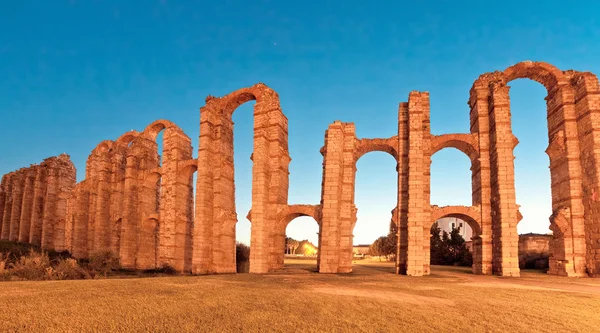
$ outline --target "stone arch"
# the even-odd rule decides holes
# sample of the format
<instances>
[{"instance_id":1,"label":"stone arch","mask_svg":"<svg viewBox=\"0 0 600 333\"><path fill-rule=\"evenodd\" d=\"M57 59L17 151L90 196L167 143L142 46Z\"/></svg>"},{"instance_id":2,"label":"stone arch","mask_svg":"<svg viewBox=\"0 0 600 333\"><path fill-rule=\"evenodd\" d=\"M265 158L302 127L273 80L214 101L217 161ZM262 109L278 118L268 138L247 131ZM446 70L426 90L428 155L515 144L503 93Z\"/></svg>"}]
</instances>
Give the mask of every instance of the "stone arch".
<instances>
[{"instance_id":1,"label":"stone arch","mask_svg":"<svg viewBox=\"0 0 600 333\"><path fill-rule=\"evenodd\" d=\"M105 140L101 142L92 150L92 155L96 155L101 154L101 153L110 151L112 149L114 142L111 140Z\"/></svg>"},{"instance_id":2,"label":"stone arch","mask_svg":"<svg viewBox=\"0 0 600 333\"><path fill-rule=\"evenodd\" d=\"M294 219L298 217L305 216L312 217L320 226L321 222L321 209L320 205L307 205L298 204L294 205L290 205L285 209L279 213L278 225L285 230L288 224Z\"/></svg>"},{"instance_id":3,"label":"stone arch","mask_svg":"<svg viewBox=\"0 0 600 333\"><path fill-rule=\"evenodd\" d=\"M590 101L581 97L589 93L587 84L580 90L576 83L583 81L576 71L562 71L549 63L525 61L509 67L503 71L483 74L475 82L471 91L471 132L479 134L480 146L484 145L490 154L481 158L480 173L477 180L482 186L490 184L490 188L479 187L478 193L474 193L474 202L482 203L482 209L488 213L482 215L484 219L483 227L491 232L491 225L502 225L502 228L493 228L492 238L502 245L494 249L492 268L493 272L504 275L519 276L519 268L515 261L502 253L517 253L518 239L516 228L520 218L516 201L514 182L514 156L513 151L518 141L512 134L509 91L508 83L515 79L526 78L542 84L548 92L546 99L547 109L549 145L546 151L550 159L550 165L553 211L565 207L571 207L572 242L580 243L574 247L580 250L573 254L574 268L576 272L585 271L584 246L585 233L584 212L591 212L593 209L584 209L584 201L581 196L582 179L586 179L585 170L594 170L594 168L582 167L585 163L580 159L587 154L594 155L594 134L585 138L590 140L585 145L581 141L584 136L580 130L593 127L591 119L582 117L581 110L589 110ZM594 81L595 76L587 74L590 82ZM491 199L488 205L486 197ZM600 159L600 155L592 159Z\"/></svg>"},{"instance_id":4,"label":"stone arch","mask_svg":"<svg viewBox=\"0 0 600 333\"><path fill-rule=\"evenodd\" d=\"M431 135L431 148L430 155L433 155L437 152L445 148L454 148L462 152L469 157L469 158L473 164L478 159L479 155L479 150L478 145L477 136L473 134L445 134L441 135Z\"/></svg>"},{"instance_id":5,"label":"stone arch","mask_svg":"<svg viewBox=\"0 0 600 333\"><path fill-rule=\"evenodd\" d=\"M140 134L138 131L132 130L122 134L116 141L115 139L115 144L121 145L125 145L129 146L135 138L137 138Z\"/></svg>"},{"instance_id":6,"label":"stone arch","mask_svg":"<svg viewBox=\"0 0 600 333\"><path fill-rule=\"evenodd\" d=\"M432 208L431 221L433 223L438 220L445 217L453 217L458 218L466 222L470 226L473 231L474 236L479 236L481 233L480 218L481 220L481 212L479 207L469 206L445 206L441 207L433 205Z\"/></svg>"},{"instance_id":7,"label":"stone arch","mask_svg":"<svg viewBox=\"0 0 600 333\"><path fill-rule=\"evenodd\" d=\"M286 237L286 229L290 222L296 218L304 216L311 217L317 224L321 230L321 205L309 205L297 204L295 205L288 205L279 212L277 226L274 232L272 251L271 255L272 259L275 263L275 268L279 269L283 268L284 262L284 252L281 251L285 247ZM320 254L320 250L317 254L317 262L319 262ZM320 241L320 233L319 235L319 243Z\"/></svg>"},{"instance_id":8,"label":"stone arch","mask_svg":"<svg viewBox=\"0 0 600 333\"><path fill-rule=\"evenodd\" d=\"M212 96L208 96L206 99L207 106L213 103L217 103L221 104L221 109L229 118L237 108L241 105L254 99L258 103L267 103L270 110L276 110L280 109L280 103L278 94L272 89L263 83L258 83L250 87L240 89L220 98Z\"/></svg>"},{"instance_id":9,"label":"stone arch","mask_svg":"<svg viewBox=\"0 0 600 333\"><path fill-rule=\"evenodd\" d=\"M474 274L487 274L489 273L486 268L486 261L484 247L490 237L486 234L482 234L481 206L445 206L441 207L433 205L431 211L431 216L430 220L432 224L444 217L451 217L458 218L466 222L471 228L473 232L473 236L471 237L472 245L472 255L473 259L472 270ZM426 253L427 257L429 258L429 253ZM429 251L429 246L427 246L427 251ZM426 265L429 266L429 261Z\"/></svg>"},{"instance_id":10,"label":"stone arch","mask_svg":"<svg viewBox=\"0 0 600 333\"><path fill-rule=\"evenodd\" d=\"M558 85L568 84L568 80L565 74L560 70L551 64L544 62L523 61L507 68L503 72L505 80L504 84L508 84L511 81L521 78L527 78L535 81L543 85L549 92Z\"/></svg>"},{"instance_id":11,"label":"stone arch","mask_svg":"<svg viewBox=\"0 0 600 333\"><path fill-rule=\"evenodd\" d=\"M216 272L235 272L235 225L237 221L235 202L235 180L233 150L233 128L232 113L242 104L252 100L256 101L253 108L254 122L254 148L251 158L253 162L252 173L252 220L251 241L252 247L250 273L265 273L276 268L271 256L270 247L255 244L273 244L271 230L277 226L277 210L282 205L287 205L289 164L287 119L281 110L278 93L262 83L240 89L223 97L207 96L206 105L200 108L200 137L198 160L197 187L196 214L194 239L206 246L194 248L193 263L193 272L197 274Z\"/></svg>"},{"instance_id":12,"label":"stone arch","mask_svg":"<svg viewBox=\"0 0 600 333\"><path fill-rule=\"evenodd\" d=\"M397 161L399 160L397 146L398 148L398 136L394 136L390 138L372 138L356 139L355 148L355 163L364 155L370 152L377 151L384 152L389 154Z\"/></svg>"},{"instance_id":13,"label":"stone arch","mask_svg":"<svg viewBox=\"0 0 600 333\"><path fill-rule=\"evenodd\" d=\"M166 129L173 130L183 133L183 132L177 125L172 122L167 120L161 119L162 120L157 120L153 122L145 128L142 134L148 138L155 141L158 135L161 131Z\"/></svg>"},{"instance_id":14,"label":"stone arch","mask_svg":"<svg viewBox=\"0 0 600 333\"><path fill-rule=\"evenodd\" d=\"M156 169L149 170L142 174L142 180L143 184L148 185L152 185L157 184L158 180L162 178L162 168L154 168Z\"/></svg>"},{"instance_id":15,"label":"stone arch","mask_svg":"<svg viewBox=\"0 0 600 333\"><path fill-rule=\"evenodd\" d=\"M178 166L178 181L182 183L187 183L193 175L198 169L198 163L197 159L192 159L190 160L184 161L179 163Z\"/></svg>"}]
</instances>

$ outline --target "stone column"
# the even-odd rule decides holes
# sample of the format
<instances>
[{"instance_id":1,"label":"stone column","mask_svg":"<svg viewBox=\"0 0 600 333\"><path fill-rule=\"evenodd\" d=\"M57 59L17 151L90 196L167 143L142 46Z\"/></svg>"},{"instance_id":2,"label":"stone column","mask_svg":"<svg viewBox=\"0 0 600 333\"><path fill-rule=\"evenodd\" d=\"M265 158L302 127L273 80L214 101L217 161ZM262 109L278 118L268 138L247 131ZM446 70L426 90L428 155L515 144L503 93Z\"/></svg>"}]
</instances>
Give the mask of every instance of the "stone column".
<instances>
[{"instance_id":1,"label":"stone column","mask_svg":"<svg viewBox=\"0 0 600 333\"><path fill-rule=\"evenodd\" d=\"M191 258L186 250L191 247L189 232L191 228L188 219L192 176L187 177L185 184L179 184L178 179L178 163L191 159L192 152L191 141L183 132L175 128L167 128L164 133L164 143L162 164L161 199L160 230L161 239L160 246L160 252L161 260L167 263L180 272L189 271L191 267Z\"/></svg>"},{"instance_id":2,"label":"stone column","mask_svg":"<svg viewBox=\"0 0 600 333\"><path fill-rule=\"evenodd\" d=\"M138 229L138 216L137 212L138 196L138 168L139 166L138 157L132 154L127 157L124 186L123 215L121 230L121 239L120 254L121 266L125 268L134 268L135 264L136 248L137 243L136 236Z\"/></svg>"},{"instance_id":3,"label":"stone column","mask_svg":"<svg viewBox=\"0 0 600 333\"><path fill-rule=\"evenodd\" d=\"M19 235L20 224L22 203L23 198L26 173L26 169L20 169L15 172L13 179L12 198L12 206L10 218L10 228L9 241L18 241Z\"/></svg>"},{"instance_id":4,"label":"stone column","mask_svg":"<svg viewBox=\"0 0 600 333\"><path fill-rule=\"evenodd\" d=\"M581 270L579 255L582 251L580 243L585 243L585 260L588 274L592 276L600 276L600 172L600 134L597 129L600 125L600 87L597 77L590 73L579 73L574 83L575 95L576 122L578 130L578 139L580 154L580 163L582 174L582 187L585 216L583 223L579 220L573 220L574 238L575 245L573 251L577 256L572 260L576 276ZM585 238L584 242L579 239L583 233ZM569 156L573 153L569 150Z\"/></svg>"},{"instance_id":5,"label":"stone column","mask_svg":"<svg viewBox=\"0 0 600 333\"><path fill-rule=\"evenodd\" d=\"M194 228L192 270L193 274L206 274L215 272L212 266L213 232L214 214L215 209L214 202L215 173L218 167L215 160L219 154L220 145L217 139L217 130L220 126L222 120L217 109L212 104L205 106L200 109L200 131L198 153L198 167L196 184L195 221Z\"/></svg>"},{"instance_id":6,"label":"stone column","mask_svg":"<svg viewBox=\"0 0 600 333\"><path fill-rule=\"evenodd\" d=\"M74 190L74 219L72 249L72 255L76 258L87 258L89 255L89 251L87 243L88 236L89 202L90 197L87 188L87 180L85 180L78 184Z\"/></svg>"},{"instance_id":7,"label":"stone column","mask_svg":"<svg viewBox=\"0 0 600 333\"><path fill-rule=\"evenodd\" d=\"M408 103L403 102L399 104L398 119L398 132L399 144L397 172L398 172L398 207L395 209L398 223L398 238L397 251L396 274L407 274L408 233L408 210L409 198L408 187L409 165L408 161L409 143Z\"/></svg>"},{"instance_id":8,"label":"stone column","mask_svg":"<svg viewBox=\"0 0 600 333\"><path fill-rule=\"evenodd\" d=\"M408 240L407 263L407 275L416 276L421 276L425 274L425 260L426 260L424 244L424 225L431 223L430 218L427 213L429 204L426 200L426 187L427 183L424 168L427 168L428 161L426 158L425 145L428 133L424 130L425 122L428 118L429 108L429 93L412 91L409 95L408 108L409 139L408 160L408 207L407 220Z\"/></svg>"},{"instance_id":9,"label":"stone column","mask_svg":"<svg viewBox=\"0 0 600 333\"><path fill-rule=\"evenodd\" d=\"M110 192L111 180L111 157L109 151L99 152L97 164L98 167L96 171L96 192L95 213L94 222L95 220L94 240L95 248L101 250L105 250L110 248L111 233L110 220Z\"/></svg>"},{"instance_id":10,"label":"stone column","mask_svg":"<svg viewBox=\"0 0 600 333\"><path fill-rule=\"evenodd\" d=\"M29 236L29 243L37 246L41 246L42 229L43 223L43 218L45 195L47 187L47 166L43 164L37 168L34 182L33 199L33 206L31 212L31 220Z\"/></svg>"},{"instance_id":11,"label":"stone column","mask_svg":"<svg viewBox=\"0 0 600 333\"><path fill-rule=\"evenodd\" d=\"M4 211L7 204L8 188L8 184L10 180L9 174L7 174L2 177L2 180L0 184L0 239L2 239L3 222L5 214Z\"/></svg>"},{"instance_id":12,"label":"stone column","mask_svg":"<svg viewBox=\"0 0 600 333\"><path fill-rule=\"evenodd\" d=\"M39 166L32 166L26 170L25 177L25 183L22 203L20 225L18 241L24 243L28 243L30 239L29 235L30 231L34 199L35 183L35 179Z\"/></svg>"},{"instance_id":13,"label":"stone column","mask_svg":"<svg viewBox=\"0 0 600 333\"><path fill-rule=\"evenodd\" d=\"M54 230L57 223L57 219L56 212L59 181L58 178L58 171L54 166L50 166L48 170L47 183L47 189L44 200L44 209L43 213L42 224L41 247L48 250L53 249L54 241Z\"/></svg>"},{"instance_id":14,"label":"stone column","mask_svg":"<svg viewBox=\"0 0 600 333\"><path fill-rule=\"evenodd\" d=\"M474 251L481 257L476 260L474 255L473 274L492 274L492 242L491 238L492 232L491 191L490 158L490 125L488 111L489 87L481 82L477 81L472 88L469 102L470 108L470 123L471 133L477 134L479 150L479 156L477 160L472 161L471 172L472 170L472 206L481 205L481 233L480 238L477 242L473 241ZM481 248L475 249L476 246Z\"/></svg>"},{"instance_id":15,"label":"stone column","mask_svg":"<svg viewBox=\"0 0 600 333\"><path fill-rule=\"evenodd\" d=\"M319 272L324 273L345 273L351 271L352 242L352 227L355 221L356 211L353 203L354 199L354 176L356 171L354 151L355 138L355 128L353 123L344 123L336 121L327 128L325 135L325 145L322 151L324 157L323 170L322 197L321 201L322 209L322 225L320 233L320 253Z\"/></svg>"},{"instance_id":16,"label":"stone column","mask_svg":"<svg viewBox=\"0 0 600 333\"><path fill-rule=\"evenodd\" d=\"M278 218L277 212L287 206L288 200L289 176L289 164L291 160L288 149L288 120L277 104L264 107L268 110L269 127L268 129L269 151L269 193L268 200L270 208L268 209L270 223L272 227L270 247L270 265L269 270L274 271L280 269L279 258L284 259L281 255L282 247L278 240L278 233L276 229Z\"/></svg>"},{"instance_id":17,"label":"stone column","mask_svg":"<svg viewBox=\"0 0 600 333\"><path fill-rule=\"evenodd\" d=\"M67 250L67 242L66 238L67 232L67 201L76 182L76 170L68 155L64 154L57 157L57 178L55 210L54 212L55 222L53 232L53 243L52 248L59 252L62 251Z\"/></svg>"},{"instance_id":18,"label":"stone column","mask_svg":"<svg viewBox=\"0 0 600 333\"><path fill-rule=\"evenodd\" d=\"M514 182L514 148L518 142L512 133L509 96L509 88L505 83L495 82L490 85L491 96L489 108L490 134L490 168L492 197L491 206L493 211L492 218L493 272L498 275L507 276L519 276L518 255L518 236L517 232L518 214L518 208L516 204Z\"/></svg>"},{"instance_id":19,"label":"stone column","mask_svg":"<svg viewBox=\"0 0 600 333\"><path fill-rule=\"evenodd\" d=\"M271 171L269 167L270 159L269 127L271 126L269 118L268 110L257 102L254 109L254 150L252 155L253 167L252 171L253 177L252 187L251 240L250 263L250 273L267 273L272 267L270 255L273 238L273 230L275 226L274 216L277 212L277 207L269 204L270 194L270 183Z\"/></svg>"},{"instance_id":20,"label":"stone column","mask_svg":"<svg viewBox=\"0 0 600 333\"><path fill-rule=\"evenodd\" d=\"M116 144L113 151L111 164L112 168L111 172L110 191L110 199L109 230L111 234L110 239L110 245L111 251L118 254L120 251L121 223L122 223L123 209L124 185L125 173L126 157L128 149L126 145L117 146Z\"/></svg>"}]
</instances>

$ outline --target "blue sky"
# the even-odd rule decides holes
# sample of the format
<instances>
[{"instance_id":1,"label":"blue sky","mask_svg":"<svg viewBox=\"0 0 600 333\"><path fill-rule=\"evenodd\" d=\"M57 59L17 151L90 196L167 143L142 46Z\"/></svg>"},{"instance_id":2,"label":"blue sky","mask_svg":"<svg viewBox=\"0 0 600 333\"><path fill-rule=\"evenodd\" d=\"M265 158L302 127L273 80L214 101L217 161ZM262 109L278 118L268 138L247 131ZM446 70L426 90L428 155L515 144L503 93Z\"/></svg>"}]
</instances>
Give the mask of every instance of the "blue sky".
<instances>
[{"instance_id":1,"label":"blue sky","mask_svg":"<svg viewBox=\"0 0 600 333\"><path fill-rule=\"evenodd\" d=\"M336 120L356 123L358 137L388 137L396 134L398 102L405 101L411 89L431 92L431 125L433 134L469 132L468 96L472 82L482 73L502 69L523 60L547 61L559 67L600 73L600 4L592 1L568 2L560 1L529 2L412 1L410 5L400 1L230 1L5 1L0 7L0 108L3 129L0 133L0 175L67 151L78 168L78 180L82 179L88 154L101 140L114 139L129 129L141 130L155 119L166 118L181 126L198 148L199 108L207 95L221 95L262 81L280 93L282 109L289 119L290 171L290 203L319 203L323 160L319 152L327 125ZM547 232L550 212L550 183L548 167L544 88L535 82L520 80L511 83L513 129L520 141L515 152L517 199L524 217L518 232ZM354 243L369 243L388 230L391 209L395 206L396 173L394 159L377 151L366 155L358 161L356 203L359 210ZM469 159L454 149L445 149L434 155L432 166L432 204L471 204ZM238 240L248 242L250 225L244 218L250 206L252 131L252 103L247 103L234 113L238 224ZM317 223L309 218L298 218L288 226L288 236L316 241Z\"/></svg>"}]
</instances>

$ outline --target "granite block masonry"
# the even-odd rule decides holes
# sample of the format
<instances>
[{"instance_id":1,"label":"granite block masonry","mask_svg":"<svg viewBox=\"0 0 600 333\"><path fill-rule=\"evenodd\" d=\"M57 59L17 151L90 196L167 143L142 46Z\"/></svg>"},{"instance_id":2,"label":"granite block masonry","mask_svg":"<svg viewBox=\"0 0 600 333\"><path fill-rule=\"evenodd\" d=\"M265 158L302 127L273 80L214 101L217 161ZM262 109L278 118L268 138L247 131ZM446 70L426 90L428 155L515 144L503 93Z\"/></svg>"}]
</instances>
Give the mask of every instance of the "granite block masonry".
<instances>
[{"instance_id":1,"label":"granite block masonry","mask_svg":"<svg viewBox=\"0 0 600 333\"><path fill-rule=\"evenodd\" d=\"M352 248L357 209L354 203L356 164L360 157L374 150L391 154L397 162L398 186L396 207L392 212L392 219L398 226L397 273L418 276L430 274L429 241L431 224L443 217L458 217L467 222L473 230L473 273L519 277L519 239L517 225L522 217L516 202L514 180L514 149L518 142L511 129L509 82L526 77L543 85L549 94L546 98L552 197L550 256L548 273L571 277L600 275L600 88L597 77L590 72L562 71L548 63L525 61L500 71L483 74L474 83L470 91L470 133L431 135L429 93L413 91L398 108L398 134L388 138L357 138L354 123L334 121L325 132L321 201L317 204L289 204L288 199L289 176L288 121L281 108L278 93L263 84L241 89L221 98L209 96L200 111L200 133L197 159L193 158L191 140L178 126L166 120L157 120L141 132L131 131L114 140L103 141L89 154L84 180L76 184L76 171L68 156L64 154L4 175L0 185L0 239L30 243L44 248L70 252L74 257L85 258L97 250L110 250L119 256L123 268L151 269L169 266L184 274L235 273L235 229L238 218L235 205L232 113L242 104L254 99L254 150L252 156L252 207L247 217L252 222L250 273L266 273L282 268L286 226L297 216L311 216L319 225L318 265L320 273L347 273L352 271ZM472 206L431 206L430 201L430 173L431 155L450 146L469 156L472 166ZM157 138L162 131L163 156L159 156Z\"/></svg>"}]
</instances>

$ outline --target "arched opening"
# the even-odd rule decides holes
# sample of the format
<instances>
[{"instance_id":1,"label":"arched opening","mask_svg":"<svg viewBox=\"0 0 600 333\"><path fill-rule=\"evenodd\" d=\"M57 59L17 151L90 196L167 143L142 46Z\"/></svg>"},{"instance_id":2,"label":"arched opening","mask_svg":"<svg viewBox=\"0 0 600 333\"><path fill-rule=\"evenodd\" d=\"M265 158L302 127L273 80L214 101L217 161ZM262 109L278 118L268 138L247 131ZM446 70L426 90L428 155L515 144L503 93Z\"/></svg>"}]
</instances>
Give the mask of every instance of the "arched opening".
<instances>
[{"instance_id":1,"label":"arched opening","mask_svg":"<svg viewBox=\"0 0 600 333\"><path fill-rule=\"evenodd\" d=\"M535 233L549 233L549 217L552 213L550 162L548 155L545 151L548 146L548 128L546 118L546 107L544 99L547 94L546 89L538 83L527 79L518 79L510 82L511 120L513 134L519 139L514 151L514 157L516 201L523 218L517 226L519 234L534 232Z\"/></svg>"},{"instance_id":2,"label":"arched opening","mask_svg":"<svg viewBox=\"0 0 600 333\"><path fill-rule=\"evenodd\" d=\"M284 229L285 234L284 247L281 249L284 253L284 268L289 272L293 272L299 270L304 271L317 272L317 262L319 247L319 224L312 216L301 215L291 220Z\"/></svg>"},{"instance_id":3,"label":"arched opening","mask_svg":"<svg viewBox=\"0 0 600 333\"><path fill-rule=\"evenodd\" d=\"M352 228L353 240L352 258L353 270L358 266L393 272L395 264L396 254L395 233L390 231L395 230L393 223L391 211L398 205L398 175L396 169L397 164L396 157L392 152L381 149L359 151L359 158L356 163L355 191L356 221Z\"/></svg>"},{"instance_id":4,"label":"arched opening","mask_svg":"<svg viewBox=\"0 0 600 333\"><path fill-rule=\"evenodd\" d=\"M206 104L200 111L200 137L198 162L205 167L199 169L198 178L198 186L207 185L199 193L197 206L203 210L196 220L195 241L202 242L208 246L194 248L193 273L198 274L235 272L236 256L236 226L238 219L238 212L245 207L236 207L236 191L242 184L234 184L236 171L251 172L252 176L251 196L252 210L250 217L252 228L250 235L254 248L250 253L252 260L250 267L251 273L266 273L274 268L271 259L271 253L275 250L271 232L275 217L274 211L287 202L289 156L287 146L287 119L283 114L279 106L278 94L263 84L257 84L251 87L241 89L221 98L207 97ZM238 154L234 154L234 135L233 114L238 107L251 100L255 100L253 112L246 112L247 116L252 116L252 141L251 166L243 167L244 157L240 159L242 166L233 167ZM245 113L237 112L236 118ZM246 210L242 216L248 216Z\"/></svg>"},{"instance_id":5,"label":"arched opening","mask_svg":"<svg viewBox=\"0 0 600 333\"><path fill-rule=\"evenodd\" d=\"M474 273L480 273L481 261L481 230L480 223L478 222L480 211L474 207L456 206L448 206L442 207L434 206L432 213L432 218L433 222L428 233L429 241L428 243L429 247L430 265L433 272L437 270L447 270L442 266L463 267L464 272L470 271Z\"/></svg>"},{"instance_id":6,"label":"arched opening","mask_svg":"<svg viewBox=\"0 0 600 333\"><path fill-rule=\"evenodd\" d=\"M430 204L441 206L455 205L472 206L472 189L471 160L462 152L454 148L443 148L431 156L430 182Z\"/></svg>"},{"instance_id":7,"label":"arched opening","mask_svg":"<svg viewBox=\"0 0 600 333\"><path fill-rule=\"evenodd\" d=\"M248 273L250 265L251 225L248 215L252 207L252 174L253 162L251 159L253 151L254 107L256 102L250 101L239 106L232 115L233 125L233 154L234 178L233 182L234 186L236 222L235 227L236 249L236 259L237 271L240 273Z\"/></svg>"},{"instance_id":8,"label":"arched opening","mask_svg":"<svg viewBox=\"0 0 600 333\"><path fill-rule=\"evenodd\" d=\"M477 240L481 233L478 221L482 212L471 207L474 203L475 193L479 189L472 183L479 171L475 169L474 162L479 156L472 136L468 134L450 134L446 135L434 136L432 142L432 151L430 171L430 203L432 207L432 225L427 225L424 234L426 238L424 242L425 254L430 257L426 261L426 267L435 269L440 265L457 265L471 267L474 273L483 273L481 254L481 242ZM464 210L470 210L473 216L458 213ZM473 260L475 252L477 260ZM473 230L476 224L477 230Z\"/></svg>"},{"instance_id":9,"label":"arched opening","mask_svg":"<svg viewBox=\"0 0 600 333\"><path fill-rule=\"evenodd\" d=\"M548 146L548 124L545 120L547 115L546 104L544 100L547 94L545 87L537 82L527 79L518 79L510 82L511 125L513 133L518 140L518 144L514 150L514 171L516 203L523 218L517 225L518 234L537 234L542 235L550 233L549 217L553 214L552 205L550 165L550 160L546 150ZM523 258L528 255L524 252L525 247L519 246L519 257ZM547 259L545 265L538 266L542 269L547 269ZM526 265L521 261L520 269L524 269Z\"/></svg>"}]
</instances>

